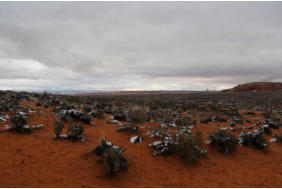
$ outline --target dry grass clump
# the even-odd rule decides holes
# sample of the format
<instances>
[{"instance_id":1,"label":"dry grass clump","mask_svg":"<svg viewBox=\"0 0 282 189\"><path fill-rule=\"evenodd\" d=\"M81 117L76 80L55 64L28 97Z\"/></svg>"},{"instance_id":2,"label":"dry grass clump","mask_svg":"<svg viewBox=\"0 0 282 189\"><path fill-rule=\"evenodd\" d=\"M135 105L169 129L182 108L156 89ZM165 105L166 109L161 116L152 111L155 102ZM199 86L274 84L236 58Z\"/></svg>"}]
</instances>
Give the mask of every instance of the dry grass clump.
<instances>
[{"instance_id":1,"label":"dry grass clump","mask_svg":"<svg viewBox=\"0 0 282 189\"><path fill-rule=\"evenodd\" d=\"M149 145L150 147L154 147L155 151L153 151L153 155L162 155L177 154L181 157L183 161L187 163L191 163L195 162L201 157L205 156L207 152L203 147L203 141L202 136L200 132L197 132L194 134L186 132L180 132L170 136L170 134L167 134L167 136L164 141L157 141Z\"/></svg>"},{"instance_id":2,"label":"dry grass clump","mask_svg":"<svg viewBox=\"0 0 282 189\"><path fill-rule=\"evenodd\" d=\"M98 110L95 110L89 113L92 115L92 116L100 119L104 119L105 118L104 111L102 110L96 109Z\"/></svg>"},{"instance_id":3,"label":"dry grass clump","mask_svg":"<svg viewBox=\"0 0 282 189\"><path fill-rule=\"evenodd\" d=\"M11 127L10 125L9 130L15 130L19 132L19 133L23 133L23 134L27 133L31 133L31 128L27 125L28 121L28 119L22 115L18 113L16 113L11 116Z\"/></svg>"},{"instance_id":4,"label":"dry grass clump","mask_svg":"<svg viewBox=\"0 0 282 189\"><path fill-rule=\"evenodd\" d=\"M63 121L62 121L58 119L57 119L54 124L54 129L55 137L58 138L59 138L61 133L64 126L64 125Z\"/></svg>"},{"instance_id":5,"label":"dry grass clump","mask_svg":"<svg viewBox=\"0 0 282 189\"><path fill-rule=\"evenodd\" d=\"M90 152L94 153L98 156L102 156L101 162L106 170L108 176L113 177L119 175L120 172L124 170L127 170L128 166L128 162L126 158L123 154L123 150L124 151L121 147L117 146L116 147L113 143L106 141L103 137L100 141L100 144L92 150Z\"/></svg>"},{"instance_id":6,"label":"dry grass clump","mask_svg":"<svg viewBox=\"0 0 282 189\"><path fill-rule=\"evenodd\" d=\"M174 145L173 146L173 151L175 151L175 153L179 154L183 161L189 163L195 162L201 157L205 156L206 154L206 150L202 148L203 144L203 141L202 136L200 132L198 132L194 134L180 133L177 136L173 137L175 141Z\"/></svg>"},{"instance_id":7,"label":"dry grass clump","mask_svg":"<svg viewBox=\"0 0 282 189\"><path fill-rule=\"evenodd\" d=\"M228 154L235 150L235 149L238 144L238 140L234 135L223 130L219 129L210 134L209 137L211 141L211 143L217 145L219 149L217 150L223 154Z\"/></svg>"},{"instance_id":8,"label":"dry grass clump","mask_svg":"<svg viewBox=\"0 0 282 189\"><path fill-rule=\"evenodd\" d=\"M67 133L68 138L72 141L74 141L78 139L83 137L83 134L84 128L83 124L79 124L73 123L74 124L70 124L68 128Z\"/></svg>"},{"instance_id":9,"label":"dry grass clump","mask_svg":"<svg viewBox=\"0 0 282 189\"><path fill-rule=\"evenodd\" d=\"M135 123L141 123L145 122L149 120L149 116L147 112L144 107L139 106L135 106L133 107L128 111L127 115L128 121Z\"/></svg>"},{"instance_id":10,"label":"dry grass clump","mask_svg":"<svg viewBox=\"0 0 282 189\"><path fill-rule=\"evenodd\" d=\"M267 148L269 144L268 143L265 137L264 137L262 132L255 130L252 132L247 132L249 133L243 132L240 135L241 144L246 146L250 146L259 149L263 149Z\"/></svg>"}]
</instances>

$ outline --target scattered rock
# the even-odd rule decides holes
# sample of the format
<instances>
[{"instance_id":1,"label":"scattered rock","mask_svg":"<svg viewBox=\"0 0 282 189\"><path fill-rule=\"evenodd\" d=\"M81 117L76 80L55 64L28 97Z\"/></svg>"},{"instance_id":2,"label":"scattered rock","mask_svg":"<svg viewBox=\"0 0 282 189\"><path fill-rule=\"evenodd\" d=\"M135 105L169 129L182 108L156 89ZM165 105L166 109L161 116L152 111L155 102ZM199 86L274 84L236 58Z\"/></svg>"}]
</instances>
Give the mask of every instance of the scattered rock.
<instances>
[{"instance_id":1,"label":"scattered rock","mask_svg":"<svg viewBox=\"0 0 282 189\"><path fill-rule=\"evenodd\" d=\"M128 126L123 126L119 128L118 128L114 131L119 132L125 132L134 133L138 131L139 127L135 125L130 125Z\"/></svg>"},{"instance_id":2,"label":"scattered rock","mask_svg":"<svg viewBox=\"0 0 282 189\"><path fill-rule=\"evenodd\" d=\"M143 138L140 136L134 136L130 138L130 142L134 144L135 143L142 142Z\"/></svg>"}]
</instances>

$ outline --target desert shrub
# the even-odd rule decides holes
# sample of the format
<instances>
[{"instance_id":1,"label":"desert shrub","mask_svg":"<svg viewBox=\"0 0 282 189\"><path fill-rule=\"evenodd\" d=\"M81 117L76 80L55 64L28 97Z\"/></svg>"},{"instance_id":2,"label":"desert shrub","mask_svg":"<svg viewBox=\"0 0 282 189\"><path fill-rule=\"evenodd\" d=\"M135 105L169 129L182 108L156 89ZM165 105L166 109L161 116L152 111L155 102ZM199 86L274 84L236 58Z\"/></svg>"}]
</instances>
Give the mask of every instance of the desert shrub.
<instances>
[{"instance_id":1,"label":"desert shrub","mask_svg":"<svg viewBox=\"0 0 282 189\"><path fill-rule=\"evenodd\" d=\"M225 122L228 121L224 118L219 116L215 116L211 119L214 121L219 122Z\"/></svg>"},{"instance_id":2,"label":"desert shrub","mask_svg":"<svg viewBox=\"0 0 282 189\"><path fill-rule=\"evenodd\" d=\"M223 154L228 154L235 150L237 143L238 145L238 141L237 139L234 135L223 130L219 129L210 134L209 137L211 141L211 143L216 145L220 148L217 150Z\"/></svg>"},{"instance_id":3,"label":"desert shrub","mask_svg":"<svg viewBox=\"0 0 282 189\"><path fill-rule=\"evenodd\" d=\"M83 137L84 126L82 124L78 124L75 123L71 124L70 124L68 128L67 133L68 138L72 141L74 141L78 139Z\"/></svg>"},{"instance_id":4,"label":"desert shrub","mask_svg":"<svg viewBox=\"0 0 282 189\"><path fill-rule=\"evenodd\" d=\"M91 107L87 105L86 104L83 108L84 112L89 113L91 111Z\"/></svg>"},{"instance_id":5,"label":"desert shrub","mask_svg":"<svg viewBox=\"0 0 282 189\"><path fill-rule=\"evenodd\" d=\"M127 169L128 167L128 163L126 158L123 154L123 150L124 151L121 147L117 146L115 146L110 142L106 141L102 138L99 145L92 150L91 152L95 153L98 156L102 156L102 158L101 160L105 169L106 169L107 174L112 177L112 176L116 176L122 171Z\"/></svg>"},{"instance_id":6,"label":"desert shrub","mask_svg":"<svg viewBox=\"0 0 282 189\"><path fill-rule=\"evenodd\" d=\"M175 124L178 126L188 126L194 124L194 122L191 118L186 116L187 117L182 117L178 119L175 120Z\"/></svg>"},{"instance_id":7,"label":"desert shrub","mask_svg":"<svg viewBox=\"0 0 282 189\"><path fill-rule=\"evenodd\" d=\"M103 165L106 170L108 175L111 176L117 176L122 170L126 170L128 167L127 159L125 157L122 152L122 149L120 148L111 147L107 149L106 149L102 156L103 164Z\"/></svg>"},{"instance_id":8,"label":"desert shrub","mask_svg":"<svg viewBox=\"0 0 282 189\"><path fill-rule=\"evenodd\" d=\"M148 114L144 108L139 106L135 106L133 107L128 111L127 116L128 120L131 122L137 123L141 123L145 122L149 120L149 118Z\"/></svg>"},{"instance_id":9,"label":"desert shrub","mask_svg":"<svg viewBox=\"0 0 282 189\"><path fill-rule=\"evenodd\" d=\"M269 123L268 121L268 126L271 128L275 129L279 129L279 124L278 124L274 122L270 121Z\"/></svg>"},{"instance_id":10,"label":"desert shrub","mask_svg":"<svg viewBox=\"0 0 282 189\"><path fill-rule=\"evenodd\" d=\"M69 110L61 110L60 114L59 115L62 120L64 120L68 121L70 117L77 120L90 125L92 124L91 121L91 117L86 113L81 112L73 109Z\"/></svg>"},{"instance_id":11,"label":"desert shrub","mask_svg":"<svg viewBox=\"0 0 282 189\"><path fill-rule=\"evenodd\" d=\"M102 119L105 117L104 112L103 110L98 109L96 110L91 112L91 114L92 116L97 118Z\"/></svg>"},{"instance_id":12,"label":"desert shrub","mask_svg":"<svg viewBox=\"0 0 282 189\"><path fill-rule=\"evenodd\" d=\"M174 142L171 140L166 140L162 141L156 141L148 145L153 148L154 148L153 154L154 156L159 155L168 155L173 154L175 153L174 146L173 148Z\"/></svg>"},{"instance_id":13,"label":"desert shrub","mask_svg":"<svg viewBox=\"0 0 282 189\"><path fill-rule=\"evenodd\" d=\"M56 121L55 119L54 127L54 131L56 139L57 138L59 138L59 136L61 133L64 126L64 124L61 120L57 119Z\"/></svg>"},{"instance_id":14,"label":"desert shrub","mask_svg":"<svg viewBox=\"0 0 282 189\"><path fill-rule=\"evenodd\" d=\"M269 125L265 125L260 127L259 126L258 130L266 134L272 134L272 131Z\"/></svg>"},{"instance_id":15,"label":"desert shrub","mask_svg":"<svg viewBox=\"0 0 282 189\"><path fill-rule=\"evenodd\" d=\"M207 123L212 121L213 120L209 117L207 118L200 119L200 123Z\"/></svg>"},{"instance_id":16,"label":"desert shrub","mask_svg":"<svg viewBox=\"0 0 282 189\"><path fill-rule=\"evenodd\" d=\"M248 115L255 115L255 112L253 111L249 111L244 114Z\"/></svg>"},{"instance_id":17,"label":"desert shrub","mask_svg":"<svg viewBox=\"0 0 282 189\"><path fill-rule=\"evenodd\" d=\"M282 133L278 134L274 134L275 141L278 142L282 142Z\"/></svg>"},{"instance_id":18,"label":"desert shrub","mask_svg":"<svg viewBox=\"0 0 282 189\"><path fill-rule=\"evenodd\" d=\"M28 119L22 115L18 113L16 113L11 116L11 127L10 125L9 130L15 130L19 132L20 133L29 133L31 132L31 128L27 125L26 124L28 123Z\"/></svg>"},{"instance_id":19,"label":"desert shrub","mask_svg":"<svg viewBox=\"0 0 282 189\"><path fill-rule=\"evenodd\" d=\"M38 101L36 104L36 106L42 106L42 102Z\"/></svg>"},{"instance_id":20,"label":"desert shrub","mask_svg":"<svg viewBox=\"0 0 282 189\"><path fill-rule=\"evenodd\" d=\"M189 163L194 162L198 160L198 158L202 157L206 154L206 150L202 148L203 143L202 136L200 132L195 133L197 134L193 134L179 133L179 134L175 136L174 141L173 150L174 152L179 154L183 161Z\"/></svg>"},{"instance_id":21,"label":"desert shrub","mask_svg":"<svg viewBox=\"0 0 282 189\"><path fill-rule=\"evenodd\" d=\"M202 133L198 132L196 134L186 133L178 133L172 136L173 137L168 137L163 141L157 141L151 144L149 144L149 146L154 148L153 155L164 155L177 154L181 157L183 161L189 163L194 162L198 160L198 158L202 157L206 154L206 150L202 148L203 143L201 134Z\"/></svg>"},{"instance_id":22,"label":"desert shrub","mask_svg":"<svg viewBox=\"0 0 282 189\"><path fill-rule=\"evenodd\" d=\"M108 141L107 141L102 137L100 140L100 141L99 145L98 145L93 149L90 151L86 153L90 153L89 152L96 154L96 156L102 156L104 151L108 148L114 145L110 142Z\"/></svg>"},{"instance_id":23,"label":"desert shrub","mask_svg":"<svg viewBox=\"0 0 282 189\"><path fill-rule=\"evenodd\" d=\"M169 129L166 127L158 126L160 127L154 128L153 127L151 134L150 132L150 137L153 138L158 138L162 139L170 137Z\"/></svg>"},{"instance_id":24,"label":"desert shrub","mask_svg":"<svg viewBox=\"0 0 282 189\"><path fill-rule=\"evenodd\" d=\"M125 121L126 121L126 114L120 113L118 113L114 115L113 114L114 120Z\"/></svg>"},{"instance_id":25,"label":"desert shrub","mask_svg":"<svg viewBox=\"0 0 282 189\"><path fill-rule=\"evenodd\" d=\"M256 130L255 131L246 133L247 132L242 132L240 135L240 142L242 145L249 146L259 149L263 149L267 147L268 147L268 143L266 139L263 135L263 133Z\"/></svg>"},{"instance_id":26,"label":"desert shrub","mask_svg":"<svg viewBox=\"0 0 282 189\"><path fill-rule=\"evenodd\" d=\"M167 115L163 115L162 118L162 123L168 126L173 124L175 119L171 114L165 114Z\"/></svg>"},{"instance_id":27,"label":"desert shrub","mask_svg":"<svg viewBox=\"0 0 282 189\"><path fill-rule=\"evenodd\" d=\"M16 113L12 115L11 118L11 122L14 126L19 127L27 124L28 123L28 119L22 115L18 113Z\"/></svg>"}]
</instances>

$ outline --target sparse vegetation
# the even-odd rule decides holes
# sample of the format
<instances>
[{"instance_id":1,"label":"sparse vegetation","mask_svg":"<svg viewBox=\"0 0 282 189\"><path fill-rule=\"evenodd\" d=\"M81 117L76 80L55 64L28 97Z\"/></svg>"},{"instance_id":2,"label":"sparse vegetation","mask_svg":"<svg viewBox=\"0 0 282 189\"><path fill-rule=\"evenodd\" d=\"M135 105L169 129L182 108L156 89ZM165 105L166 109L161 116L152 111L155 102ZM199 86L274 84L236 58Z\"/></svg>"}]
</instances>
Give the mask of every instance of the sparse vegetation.
<instances>
[{"instance_id":1,"label":"sparse vegetation","mask_svg":"<svg viewBox=\"0 0 282 189\"><path fill-rule=\"evenodd\" d=\"M128 163L126 158L123 154L123 150L124 151L121 147L113 145L111 142L107 142L106 140L102 138L100 141L100 144L92 150L90 152L94 153L98 156L102 156L102 158L101 160L105 169L106 169L107 175L112 176L110 177L116 176L122 171L127 169L128 167Z\"/></svg>"},{"instance_id":2,"label":"sparse vegetation","mask_svg":"<svg viewBox=\"0 0 282 189\"><path fill-rule=\"evenodd\" d=\"M54 129L55 137L58 138L59 138L61 133L64 126L64 124L61 120L57 119L54 124Z\"/></svg>"},{"instance_id":3,"label":"sparse vegetation","mask_svg":"<svg viewBox=\"0 0 282 189\"><path fill-rule=\"evenodd\" d=\"M27 125L28 121L28 119L22 115L18 113L16 113L11 116L11 127L10 125L9 130L15 130L19 132L20 133L26 134L27 133L31 133L31 128Z\"/></svg>"},{"instance_id":4,"label":"sparse vegetation","mask_svg":"<svg viewBox=\"0 0 282 189\"><path fill-rule=\"evenodd\" d=\"M70 124L68 128L67 133L68 138L72 141L76 141L77 139L81 139L86 138L83 135L84 128L83 124L71 123L73 124Z\"/></svg>"},{"instance_id":5,"label":"sparse vegetation","mask_svg":"<svg viewBox=\"0 0 282 189\"><path fill-rule=\"evenodd\" d=\"M174 137L174 140L175 142L173 146L175 152L180 155L184 162L192 163L198 160L198 158L205 156L207 152L204 148L203 150L203 144L202 135L199 131L195 134L180 133Z\"/></svg>"},{"instance_id":6,"label":"sparse vegetation","mask_svg":"<svg viewBox=\"0 0 282 189\"><path fill-rule=\"evenodd\" d=\"M99 110L96 110L89 113L94 117L101 119L104 119L105 116L103 111L98 109Z\"/></svg>"},{"instance_id":7,"label":"sparse vegetation","mask_svg":"<svg viewBox=\"0 0 282 189\"><path fill-rule=\"evenodd\" d=\"M198 160L198 158L203 157L206 153L207 152L203 147L203 143L202 136L200 132L193 134L185 132L178 132L180 133L176 133L173 135L167 134L164 141L158 141L151 144L149 146L154 147L155 151L152 153L155 155L160 155L160 154L164 155L177 154L182 158L184 162L188 162L189 163L194 162Z\"/></svg>"},{"instance_id":8,"label":"sparse vegetation","mask_svg":"<svg viewBox=\"0 0 282 189\"><path fill-rule=\"evenodd\" d=\"M255 93L212 93L166 94L140 95L129 95L125 97L121 95L107 95L76 96L60 95L6 92L0 94L0 125L4 127L0 131L13 130L23 133L28 133L45 125L44 130L40 131L34 131L34 140L43 140L47 145L51 137L43 131L55 133L55 139L67 139L72 141L85 140L84 132L92 144L95 135L105 132L109 136L109 132L117 131L117 133L111 133L111 140L119 142L128 149L128 157L133 158L132 163L135 169L141 158L141 155L145 152L137 151L143 149L151 150L148 146L152 147L153 155L168 155L179 156L186 163L193 163L197 161L201 161L201 157L208 156L207 162L214 152L208 154L204 147L208 145L215 145L220 153L231 155L225 158L234 158L237 154L231 154L235 149L238 143L242 145L260 149L265 149L270 145L263 135L274 136L269 142L281 142L281 134L273 134L281 131L281 93L263 93L259 95ZM112 177L118 175L128 167L128 162L124 154L124 149L102 139L100 144L90 152L102 157L99 161L103 166L107 174ZM90 143L67 143L57 140L51 144L61 145L74 153L78 152L72 148L79 148ZM89 123L97 118L104 120L97 120L97 127L89 127ZM240 151L242 147L237 149L241 153L248 153L246 157L252 157L254 151ZM221 167L220 155L218 161L212 160L212 165ZM200 131L207 133L207 129L212 134L201 136ZM165 161L170 162L175 157L165 157ZM16 151L17 155L25 151L25 146L22 151ZM63 130L64 125L68 125L67 132ZM29 134L29 140L21 139L30 142L33 137ZM89 166L96 168L95 161ZM210 139L211 143L204 144L202 143ZM162 158L154 158L158 161L163 161ZM30 127L28 123L36 124ZM7 135L17 135L12 132ZM146 162L153 161L151 157ZM35 106L39 102L42 106ZM48 115L48 119L41 118ZM239 138L234 137L241 133ZM58 152L52 150L51 154ZM50 119L53 123L50 127ZM215 151L211 147L209 151ZM50 156L46 156L52 158L57 156ZM172 164L170 169L174 169ZM127 132L125 134L119 132Z\"/></svg>"},{"instance_id":9,"label":"sparse vegetation","mask_svg":"<svg viewBox=\"0 0 282 189\"><path fill-rule=\"evenodd\" d=\"M240 135L241 144L246 146L250 146L259 149L264 149L268 147L268 143L265 137L264 137L262 132L256 131L252 131L254 132L247 132L249 133L243 132Z\"/></svg>"},{"instance_id":10,"label":"sparse vegetation","mask_svg":"<svg viewBox=\"0 0 282 189\"><path fill-rule=\"evenodd\" d=\"M223 154L228 154L235 150L237 143L238 145L238 140L234 135L223 130L219 129L209 135L209 137L211 141L211 143L216 145L220 148L217 150Z\"/></svg>"},{"instance_id":11,"label":"sparse vegetation","mask_svg":"<svg viewBox=\"0 0 282 189\"><path fill-rule=\"evenodd\" d=\"M148 114L144 108L139 106L135 106L133 107L129 110L127 114L128 118L129 121L135 123L141 123L145 122L149 120L149 118Z\"/></svg>"}]
</instances>

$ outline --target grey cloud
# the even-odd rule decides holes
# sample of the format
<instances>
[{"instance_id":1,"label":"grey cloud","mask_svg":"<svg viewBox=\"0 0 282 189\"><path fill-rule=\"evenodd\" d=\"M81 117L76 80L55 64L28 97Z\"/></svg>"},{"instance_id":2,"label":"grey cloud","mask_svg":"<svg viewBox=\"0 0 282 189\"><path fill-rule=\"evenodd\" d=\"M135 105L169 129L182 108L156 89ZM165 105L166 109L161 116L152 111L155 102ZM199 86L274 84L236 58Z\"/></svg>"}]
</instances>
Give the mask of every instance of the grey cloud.
<instances>
[{"instance_id":1,"label":"grey cloud","mask_svg":"<svg viewBox=\"0 0 282 189\"><path fill-rule=\"evenodd\" d=\"M132 88L145 89L205 89L211 86L220 88L235 85L240 82L257 81L282 81L280 71L282 67L281 61L282 43L282 2L276 2L1 2L0 7L0 59L2 63L8 65L8 60L17 60L18 64L27 64L25 60L33 60L45 68L39 72L35 70L17 74L20 70L12 66L0 78L7 88L19 88L12 80L22 79L27 83L24 88L58 88L62 85L71 89L128 89ZM35 85L35 79L43 80Z\"/></svg>"}]
</instances>

